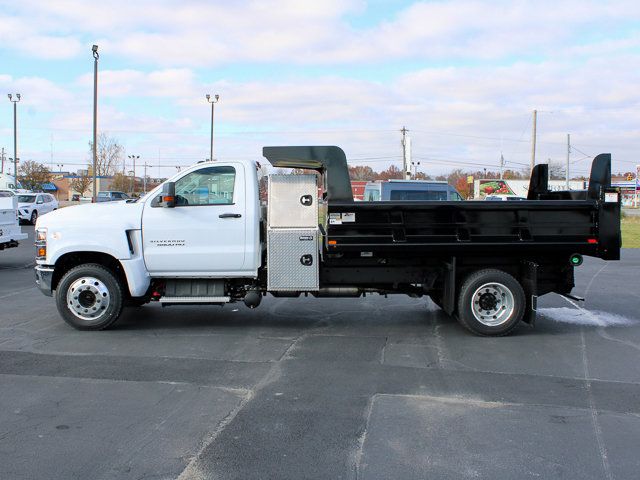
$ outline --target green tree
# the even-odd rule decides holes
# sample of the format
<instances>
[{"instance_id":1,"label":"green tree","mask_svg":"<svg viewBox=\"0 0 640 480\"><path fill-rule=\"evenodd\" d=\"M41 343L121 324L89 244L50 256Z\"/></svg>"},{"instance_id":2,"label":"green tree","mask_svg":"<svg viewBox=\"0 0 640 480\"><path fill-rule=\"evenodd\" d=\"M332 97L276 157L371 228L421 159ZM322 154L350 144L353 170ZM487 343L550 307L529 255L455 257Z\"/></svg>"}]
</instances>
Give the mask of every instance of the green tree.
<instances>
[{"instance_id":1,"label":"green tree","mask_svg":"<svg viewBox=\"0 0 640 480\"><path fill-rule=\"evenodd\" d=\"M41 189L43 184L49 182L51 177L49 169L45 166L37 162L31 160L27 160L20 165L19 172L19 180L24 188L31 190Z\"/></svg>"},{"instance_id":2,"label":"green tree","mask_svg":"<svg viewBox=\"0 0 640 480\"><path fill-rule=\"evenodd\" d=\"M129 192L132 187L132 177L124 174L118 171L113 177L109 190L114 191Z\"/></svg>"}]
</instances>

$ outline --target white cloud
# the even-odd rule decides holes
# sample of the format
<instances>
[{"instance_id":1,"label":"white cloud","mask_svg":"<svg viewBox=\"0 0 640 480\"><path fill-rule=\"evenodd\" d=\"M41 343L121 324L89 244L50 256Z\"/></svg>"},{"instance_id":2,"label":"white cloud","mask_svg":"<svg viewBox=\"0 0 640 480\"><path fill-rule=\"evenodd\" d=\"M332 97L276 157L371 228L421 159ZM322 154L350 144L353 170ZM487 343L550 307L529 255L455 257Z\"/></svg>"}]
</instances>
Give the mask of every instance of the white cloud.
<instances>
[{"instance_id":1,"label":"white cloud","mask_svg":"<svg viewBox=\"0 0 640 480\"><path fill-rule=\"evenodd\" d=\"M496 1L416 2L398 11L394 17L364 27L354 28L347 22L348 14L367 14L361 1L344 1L304 2L288 0L267 2L151 1L132 2L121 0L99 3L89 3L79 0L48 2L37 0L24 0L7 8L15 13L0 20L0 37L8 48L18 48L32 55L65 58L79 54L81 46L99 38L103 50L115 56L127 57L143 63L174 67L179 66L208 67L241 62L283 62L302 65L323 64L379 63L400 59L497 59L512 55L537 55L579 48L585 32L605 33L621 24L640 19L640 3L626 0L610 3L583 0L522 2Z\"/></svg>"},{"instance_id":2,"label":"white cloud","mask_svg":"<svg viewBox=\"0 0 640 480\"><path fill-rule=\"evenodd\" d=\"M501 150L514 166L528 165L531 109L540 109L538 159L563 159L565 135L570 131L578 148L591 154L610 149L615 158L614 169L635 164L640 120L636 90L640 80L640 3L628 1L497 2L459 1L416 2L378 21L351 25L348 18L367 14L367 7L361 0L314 2L123 1L88 3L77 0L0 2L5 16L0 17L0 54L9 49L24 53L26 63L41 57L59 59L82 55L90 60L89 45L99 43L101 52L99 128L112 131L139 154L156 155L158 149L186 163L207 156L209 109L203 94L221 94L216 113L218 152L230 156L260 156L260 146L269 143L341 143L352 157L399 156L399 128L407 124L414 139L414 153L424 158L428 169L442 171L465 162L497 163ZM46 71L34 78L0 68L0 90L23 91L26 117L32 119L33 131L25 124L24 144L36 156L45 156L47 128L67 143L70 155L85 155L87 135L91 127L92 71L67 83L51 81ZM250 76L256 66L275 70L265 79ZM9 103L0 103L0 116L9 114ZM9 137L9 129L0 127L0 143ZM277 76L281 65L290 73ZM230 66L221 77L219 66ZM384 169L383 161L371 165Z\"/></svg>"}]
</instances>

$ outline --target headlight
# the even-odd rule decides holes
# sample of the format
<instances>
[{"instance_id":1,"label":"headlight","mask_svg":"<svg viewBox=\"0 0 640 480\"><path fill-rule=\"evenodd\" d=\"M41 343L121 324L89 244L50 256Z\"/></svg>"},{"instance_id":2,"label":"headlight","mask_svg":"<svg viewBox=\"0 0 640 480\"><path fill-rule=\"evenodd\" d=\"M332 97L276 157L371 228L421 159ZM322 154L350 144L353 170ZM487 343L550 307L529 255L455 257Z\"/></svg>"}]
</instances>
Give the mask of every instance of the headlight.
<instances>
[{"instance_id":1,"label":"headlight","mask_svg":"<svg viewBox=\"0 0 640 480\"><path fill-rule=\"evenodd\" d=\"M47 234L47 228L40 228L35 230L36 260L46 260L47 248L46 244Z\"/></svg>"}]
</instances>

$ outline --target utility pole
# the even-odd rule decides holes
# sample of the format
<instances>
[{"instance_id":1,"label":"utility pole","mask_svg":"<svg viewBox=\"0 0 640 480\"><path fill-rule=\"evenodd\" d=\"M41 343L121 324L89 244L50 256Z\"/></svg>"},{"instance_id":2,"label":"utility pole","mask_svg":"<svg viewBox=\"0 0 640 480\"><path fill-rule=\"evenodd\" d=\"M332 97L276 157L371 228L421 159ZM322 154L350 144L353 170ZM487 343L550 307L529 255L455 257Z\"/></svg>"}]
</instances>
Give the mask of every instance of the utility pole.
<instances>
[{"instance_id":1,"label":"utility pole","mask_svg":"<svg viewBox=\"0 0 640 480\"><path fill-rule=\"evenodd\" d=\"M406 180L410 180L411 176L411 139L407 135L408 130L404 126L401 130L402 134L403 160L404 176Z\"/></svg>"},{"instance_id":2,"label":"utility pole","mask_svg":"<svg viewBox=\"0 0 640 480\"><path fill-rule=\"evenodd\" d=\"M567 146L566 167L566 189L569 190L570 188L569 184L570 180L570 169L569 165L571 148L570 145L570 134L567 134Z\"/></svg>"},{"instance_id":3,"label":"utility pole","mask_svg":"<svg viewBox=\"0 0 640 480\"><path fill-rule=\"evenodd\" d=\"M537 110L533 110L532 134L532 140L531 163L531 171L535 167L536 159L536 147L537 125Z\"/></svg>"},{"instance_id":4,"label":"utility pole","mask_svg":"<svg viewBox=\"0 0 640 480\"><path fill-rule=\"evenodd\" d=\"M4 146L1 151L0 157L1 161L1 168L0 173L4 173L5 152Z\"/></svg>"},{"instance_id":5,"label":"utility pole","mask_svg":"<svg viewBox=\"0 0 640 480\"><path fill-rule=\"evenodd\" d=\"M219 95L217 94L214 95L214 99L212 101L210 95L206 94L205 96L207 100L211 105L211 123L210 146L210 155L209 160L214 162L214 107L215 103L217 103L219 99Z\"/></svg>"},{"instance_id":6,"label":"utility pole","mask_svg":"<svg viewBox=\"0 0 640 480\"><path fill-rule=\"evenodd\" d=\"M17 103L21 100L21 96L20 92L15 94L16 99L14 100L12 94L8 94L9 100L13 103L14 137L14 168L15 184L17 187L18 177L18 170L17 139Z\"/></svg>"},{"instance_id":7,"label":"utility pole","mask_svg":"<svg viewBox=\"0 0 640 480\"><path fill-rule=\"evenodd\" d=\"M504 157L501 151L500 164L500 177L501 181L503 179L504 161Z\"/></svg>"}]
</instances>

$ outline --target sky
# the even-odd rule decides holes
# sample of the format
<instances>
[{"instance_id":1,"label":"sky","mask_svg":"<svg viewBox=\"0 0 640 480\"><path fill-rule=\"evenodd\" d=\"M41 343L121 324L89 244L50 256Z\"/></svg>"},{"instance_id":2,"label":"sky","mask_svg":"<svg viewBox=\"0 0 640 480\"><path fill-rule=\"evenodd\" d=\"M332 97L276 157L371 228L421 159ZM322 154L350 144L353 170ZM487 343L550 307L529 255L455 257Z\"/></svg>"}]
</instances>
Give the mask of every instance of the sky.
<instances>
[{"instance_id":1,"label":"sky","mask_svg":"<svg viewBox=\"0 0 640 480\"><path fill-rule=\"evenodd\" d=\"M264 145L341 145L350 163L381 170L402 163L401 128L405 125L412 139L412 157L421 172L439 174L456 168L497 170L502 153L508 168L525 169L530 163L532 110L538 110L537 162L566 160L568 132L572 135L571 172L587 175L592 156L604 152L613 153L613 171L631 171L640 161L640 2L636 1L409 1L355 0L217 1L121 0L94 2L78 0L0 0L0 146L13 158L13 108L5 94L22 93L18 109L18 156L23 160L37 160L58 171L82 169L89 159L88 144L92 135L93 70L92 44L99 44L98 130L118 139L129 155L139 155L138 165L147 162L150 176L169 176L182 167L209 158L210 107L204 94L221 95L215 107L215 157L220 160L259 159Z\"/></svg>"}]
</instances>

